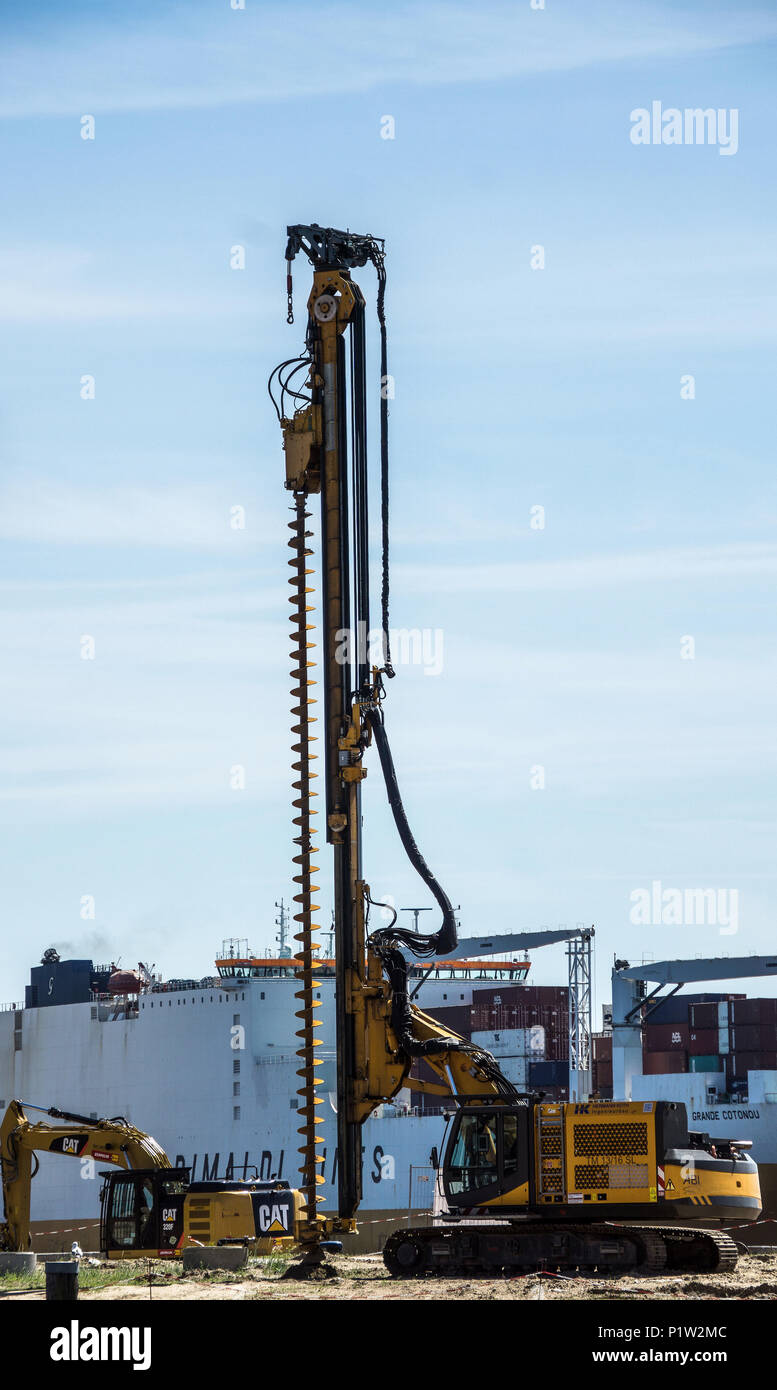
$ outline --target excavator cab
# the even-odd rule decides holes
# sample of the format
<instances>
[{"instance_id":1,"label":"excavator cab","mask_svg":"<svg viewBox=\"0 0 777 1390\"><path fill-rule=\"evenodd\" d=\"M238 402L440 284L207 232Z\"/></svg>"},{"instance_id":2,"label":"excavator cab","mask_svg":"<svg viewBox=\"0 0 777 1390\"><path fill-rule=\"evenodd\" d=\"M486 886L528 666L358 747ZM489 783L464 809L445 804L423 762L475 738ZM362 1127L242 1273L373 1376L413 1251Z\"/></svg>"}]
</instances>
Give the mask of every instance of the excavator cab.
<instances>
[{"instance_id":1,"label":"excavator cab","mask_svg":"<svg viewBox=\"0 0 777 1390\"><path fill-rule=\"evenodd\" d=\"M446 1149L443 1170L443 1185L446 1199L450 1210L465 1209L502 1198L510 1205L524 1205L528 1200L531 1142L530 1133L532 1110L528 1100L522 1105L499 1106L481 1104L462 1107L455 1116Z\"/></svg>"},{"instance_id":2,"label":"excavator cab","mask_svg":"<svg viewBox=\"0 0 777 1390\"><path fill-rule=\"evenodd\" d=\"M141 1252L157 1255L175 1255L183 1237L185 1197L190 1188L190 1172L186 1168L123 1171L110 1171L100 1174L106 1179L101 1194L101 1251L113 1257Z\"/></svg>"}]
</instances>

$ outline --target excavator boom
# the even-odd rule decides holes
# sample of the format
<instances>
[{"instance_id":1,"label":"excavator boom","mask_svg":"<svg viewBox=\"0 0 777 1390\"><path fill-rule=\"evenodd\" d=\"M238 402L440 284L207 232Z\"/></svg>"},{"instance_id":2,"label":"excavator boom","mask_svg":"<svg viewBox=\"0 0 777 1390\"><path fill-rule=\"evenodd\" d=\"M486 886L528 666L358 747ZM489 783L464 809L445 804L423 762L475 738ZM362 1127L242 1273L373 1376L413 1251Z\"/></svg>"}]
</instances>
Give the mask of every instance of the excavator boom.
<instances>
[{"instance_id":1,"label":"excavator boom","mask_svg":"<svg viewBox=\"0 0 777 1390\"><path fill-rule=\"evenodd\" d=\"M92 1159L127 1169L171 1168L171 1163L167 1155L155 1140L119 1117L112 1119L93 1119L52 1107L43 1113L62 1123L30 1122L25 1109L39 1109L14 1099L9 1105L0 1127L0 1159L4 1205L4 1220L0 1228L0 1250L26 1250L30 1243L30 1198L34 1156L38 1153L57 1154L82 1159Z\"/></svg>"}]
</instances>

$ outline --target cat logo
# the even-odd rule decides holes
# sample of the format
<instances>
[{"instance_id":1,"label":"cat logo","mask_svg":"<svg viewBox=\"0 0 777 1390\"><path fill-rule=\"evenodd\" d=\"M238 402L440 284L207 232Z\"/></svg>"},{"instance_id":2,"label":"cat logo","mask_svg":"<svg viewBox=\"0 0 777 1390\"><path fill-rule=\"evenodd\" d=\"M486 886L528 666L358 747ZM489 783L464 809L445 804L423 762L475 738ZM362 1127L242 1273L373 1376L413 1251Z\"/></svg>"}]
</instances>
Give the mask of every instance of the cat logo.
<instances>
[{"instance_id":1,"label":"cat logo","mask_svg":"<svg viewBox=\"0 0 777 1390\"><path fill-rule=\"evenodd\" d=\"M288 1234L288 1207L280 1205L264 1205L259 1208L259 1225L263 1234Z\"/></svg>"},{"instance_id":2,"label":"cat logo","mask_svg":"<svg viewBox=\"0 0 777 1390\"><path fill-rule=\"evenodd\" d=\"M80 1152L84 1142L83 1137L81 1135L69 1137L63 1135L61 1143L61 1152L64 1154L71 1154L77 1156Z\"/></svg>"}]
</instances>

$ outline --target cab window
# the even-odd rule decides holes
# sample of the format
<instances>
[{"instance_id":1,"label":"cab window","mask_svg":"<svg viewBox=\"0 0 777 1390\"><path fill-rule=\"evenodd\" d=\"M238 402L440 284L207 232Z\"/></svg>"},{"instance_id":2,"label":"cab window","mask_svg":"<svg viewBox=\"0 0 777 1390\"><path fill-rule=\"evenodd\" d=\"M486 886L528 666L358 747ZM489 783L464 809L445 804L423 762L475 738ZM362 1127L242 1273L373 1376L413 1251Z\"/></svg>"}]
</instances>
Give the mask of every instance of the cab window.
<instances>
[{"instance_id":1,"label":"cab window","mask_svg":"<svg viewBox=\"0 0 777 1390\"><path fill-rule=\"evenodd\" d=\"M462 1117L451 1160L449 1185L452 1193L461 1193L492 1186L498 1182L497 1130L498 1118L493 1112L466 1115Z\"/></svg>"}]
</instances>

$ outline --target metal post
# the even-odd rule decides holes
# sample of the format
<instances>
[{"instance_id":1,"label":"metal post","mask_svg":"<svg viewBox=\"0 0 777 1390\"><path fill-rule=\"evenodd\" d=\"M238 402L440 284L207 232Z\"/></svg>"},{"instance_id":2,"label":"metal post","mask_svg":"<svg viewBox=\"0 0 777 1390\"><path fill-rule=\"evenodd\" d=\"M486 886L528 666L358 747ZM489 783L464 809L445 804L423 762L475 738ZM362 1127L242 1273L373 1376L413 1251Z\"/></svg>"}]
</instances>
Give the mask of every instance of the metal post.
<instances>
[{"instance_id":1,"label":"metal post","mask_svg":"<svg viewBox=\"0 0 777 1390\"><path fill-rule=\"evenodd\" d=\"M79 1259L70 1260L46 1261L45 1267L46 1289L46 1301L74 1301L78 1299L79 1289Z\"/></svg>"},{"instance_id":2,"label":"metal post","mask_svg":"<svg viewBox=\"0 0 777 1390\"><path fill-rule=\"evenodd\" d=\"M588 1099L592 1089L592 939L593 929L585 930L567 945L569 994L569 1099L577 1101Z\"/></svg>"}]
</instances>

